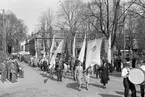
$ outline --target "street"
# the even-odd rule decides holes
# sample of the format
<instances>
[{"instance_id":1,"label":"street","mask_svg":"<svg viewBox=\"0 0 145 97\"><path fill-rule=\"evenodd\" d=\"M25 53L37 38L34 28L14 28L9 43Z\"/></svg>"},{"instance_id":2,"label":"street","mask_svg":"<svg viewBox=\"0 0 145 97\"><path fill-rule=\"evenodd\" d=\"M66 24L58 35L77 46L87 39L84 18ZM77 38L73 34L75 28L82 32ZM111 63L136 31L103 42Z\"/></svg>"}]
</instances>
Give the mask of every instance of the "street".
<instances>
[{"instance_id":1,"label":"street","mask_svg":"<svg viewBox=\"0 0 145 97\"><path fill-rule=\"evenodd\" d=\"M58 82L56 81L56 77L55 75L53 80L49 78L49 74L44 76L42 71L41 71L37 68L32 67L28 66L28 64L22 62L18 64L21 64L24 68L24 78L18 78L17 82L15 83L6 82L4 83L0 82L0 97L123 97L123 93L124 89L122 81L123 80L121 76L120 78L120 73L116 72L114 72L111 74L110 75L110 80L108 84L106 89L103 89L102 85L100 83L100 79L96 79L93 74L90 81L91 83L89 87L89 90L86 90L85 85L85 84L83 85L82 90L83 91L78 91L77 86L77 82L73 81L70 75L68 74L66 78L63 78L63 82ZM137 92L137 97L140 97L140 92L139 86L136 86Z\"/></svg>"}]
</instances>

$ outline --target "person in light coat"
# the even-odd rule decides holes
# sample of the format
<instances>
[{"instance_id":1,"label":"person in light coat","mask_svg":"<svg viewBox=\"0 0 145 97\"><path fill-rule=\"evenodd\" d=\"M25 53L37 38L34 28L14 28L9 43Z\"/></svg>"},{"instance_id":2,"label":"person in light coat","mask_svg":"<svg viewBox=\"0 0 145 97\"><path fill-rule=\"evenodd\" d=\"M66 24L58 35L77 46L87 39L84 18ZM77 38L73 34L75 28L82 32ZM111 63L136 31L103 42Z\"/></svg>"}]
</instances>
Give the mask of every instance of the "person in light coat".
<instances>
[{"instance_id":1,"label":"person in light coat","mask_svg":"<svg viewBox=\"0 0 145 97\"><path fill-rule=\"evenodd\" d=\"M77 79L78 83L78 90L81 91L82 82L83 76L83 69L82 64L79 60L79 63L77 67L76 65L75 74L75 79Z\"/></svg>"},{"instance_id":2,"label":"person in light coat","mask_svg":"<svg viewBox=\"0 0 145 97\"><path fill-rule=\"evenodd\" d=\"M84 71L84 75L86 84L86 90L88 90L88 88L90 81L90 76L92 73L92 67L90 66Z\"/></svg>"},{"instance_id":3,"label":"person in light coat","mask_svg":"<svg viewBox=\"0 0 145 97\"><path fill-rule=\"evenodd\" d=\"M131 94L132 92L131 97L136 97L136 92L135 85L132 83L130 81L128 77L130 70L130 63L128 62L126 62L122 70L121 76L123 77L124 93L124 97L129 97L129 90L131 90Z\"/></svg>"}]
</instances>

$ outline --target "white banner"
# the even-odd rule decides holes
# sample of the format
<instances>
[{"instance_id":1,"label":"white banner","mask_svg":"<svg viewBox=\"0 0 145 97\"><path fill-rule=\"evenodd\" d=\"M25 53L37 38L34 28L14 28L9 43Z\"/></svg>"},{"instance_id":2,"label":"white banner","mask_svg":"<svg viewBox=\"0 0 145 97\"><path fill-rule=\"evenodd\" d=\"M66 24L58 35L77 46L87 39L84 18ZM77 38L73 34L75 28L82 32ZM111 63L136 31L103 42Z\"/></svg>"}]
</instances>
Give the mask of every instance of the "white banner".
<instances>
[{"instance_id":1,"label":"white banner","mask_svg":"<svg viewBox=\"0 0 145 97\"><path fill-rule=\"evenodd\" d=\"M58 53L62 53L61 52L63 48L64 40L62 40L57 48L57 49L53 55L51 59L49 69L52 68L53 65L55 65L55 60L57 56Z\"/></svg>"},{"instance_id":2,"label":"white banner","mask_svg":"<svg viewBox=\"0 0 145 97\"><path fill-rule=\"evenodd\" d=\"M75 45L76 39L76 35L75 35L73 43L73 57L75 57Z\"/></svg>"},{"instance_id":3,"label":"white banner","mask_svg":"<svg viewBox=\"0 0 145 97\"><path fill-rule=\"evenodd\" d=\"M79 55L78 59L83 63L85 54L86 41L86 36L85 34L85 38L80 52Z\"/></svg>"},{"instance_id":4,"label":"white banner","mask_svg":"<svg viewBox=\"0 0 145 97\"><path fill-rule=\"evenodd\" d=\"M91 65L92 66L96 64L99 66L101 66L101 56L100 58L101 52L101 47L103 38L98 38L100 39L96 39L94 40L88 41L87 46L86 62L86 69Z\"/></svg>"},{"instance_id":5,"label":"white banner","mask_svg":"<svg viewBox=\"0 0 145 97\"><path fill-rule=\"evenodd\" d=\"M109 63L111 64L111 34L108 40L108 51L107 58Z\"/></svg>"},{"instance_id":6,"label":"white banner","mask_svg":"<svg viewBox=\"0 0 145 97\"><path fill-rule=\"evenodd\" d=\"M50 59L52 56L54 46L55 34L52 41L52 43L50 51Z\"/></svg>"}]
</instances>

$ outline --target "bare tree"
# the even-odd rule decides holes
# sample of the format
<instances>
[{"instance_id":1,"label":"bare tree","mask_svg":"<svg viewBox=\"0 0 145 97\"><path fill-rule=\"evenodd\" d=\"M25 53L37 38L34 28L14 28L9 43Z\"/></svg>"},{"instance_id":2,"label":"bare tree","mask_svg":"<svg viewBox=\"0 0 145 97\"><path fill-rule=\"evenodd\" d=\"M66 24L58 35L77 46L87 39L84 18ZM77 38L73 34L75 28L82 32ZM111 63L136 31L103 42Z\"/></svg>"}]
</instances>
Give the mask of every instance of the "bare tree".
<instances>
[{"instance_id":1,"label":"bare tree","mask_svg":"<svg viewBox=\"0 0 145 97\"><path fill-rule=\"evenodd\" d=\"M54 20L53 15L53 11L50 9L48 9L45 13L44 12L40 18L40 26L42 34L43 39L44 38L50 38L49 45L49 47L47 43L48 41L44 39L44 42L43 40L45 47L45 52L49 51L50 47L51 47L53 34L52 32L52 28L53 18ZM48 36L49 34L49 37Z\"/></svg>"},{"instance_id":2,"label":"bare tree","mask_svg":"<svg viewBox=\"0 0 145 97\"><path fill-rule=\"evenodd\" d=\"M19 47L20 43L19 45L20 42L25 40L26 39L26 35L28 31L28 29L26 25L25 25L23 20L19 19L15 16L16 15L11 12L9 10L8 12L5 17L6 17L6 44L9 46L13 46L17 52L18 50L19 52Z\"/></svg>"},{"instance_id":3,"label":"bare tree","mask_svg":"<svg viewBox=\"0 0 145 97\"><path fill-rule=\"evenodd\" d=\"M123 8L120 3L122 1L120 0L113 0L112 2L108 0L93 0L93 2L89 2L88 4L88 8L90 12L89 11L88 17L91 17L95 19L95 23L90 22L94 27L96 30L96 32L103 33L106 38L108 39L111 34L112 40L111 47L113 47L115 42L116 37L118 30L119 27L122 26L126 16L124 15L127 10L131 7L135 0L133 0L127 4L129 5L127 7L124 11Z\"/></svg>"},{"instance_id":4,"label":"bare tree","mask_svg":"<svg viewBox=\"0 0 145 97\"><path fill-rule=\"evenodd\" d=\"M61 6L59 12L58 11L58 16L60 23L59 21L59 25L61 25L61 27L66 28L69 30L68 33L69 31L68 35L70 40L69 41L70 46L69 44L69 48L70 47L69 51L70 49L69 53L72 53L72 49L71 51L73 38L75 36L76 32L80 26L82 21L82 15L83 17L82 12L83 7L84 9L84 4L80 1L82 0L64 0L64 2L61 2Z\"/></svg>"}]
</instances>

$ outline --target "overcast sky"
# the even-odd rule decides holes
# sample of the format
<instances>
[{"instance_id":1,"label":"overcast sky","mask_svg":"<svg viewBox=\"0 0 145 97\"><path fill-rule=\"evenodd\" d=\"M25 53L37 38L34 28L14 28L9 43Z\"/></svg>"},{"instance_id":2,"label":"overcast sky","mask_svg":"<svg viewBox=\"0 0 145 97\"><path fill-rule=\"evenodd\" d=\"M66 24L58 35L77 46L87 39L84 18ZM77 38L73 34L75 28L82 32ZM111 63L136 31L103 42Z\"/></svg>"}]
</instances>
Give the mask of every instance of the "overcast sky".
<instances>
[{"instance_id":1,"label":"overcast sky","mask_svg":"<svg viewBox=\"0 0 145 97\"><path fill-rule=\"evenodd\" d=\"M36 27L36 26L38 23L39 18L43 12L44 12L49 8L50 8L55 12L57 9L60 3L58 2L61 0L0 0L0 9L5 9L6 11L9 10L13 12L17 17L18 18L24 20L26 25L27 25L29 29L29 33L31 33ZM2 12L1 10L0 13Z\"/></svg>"}]
</instances>

